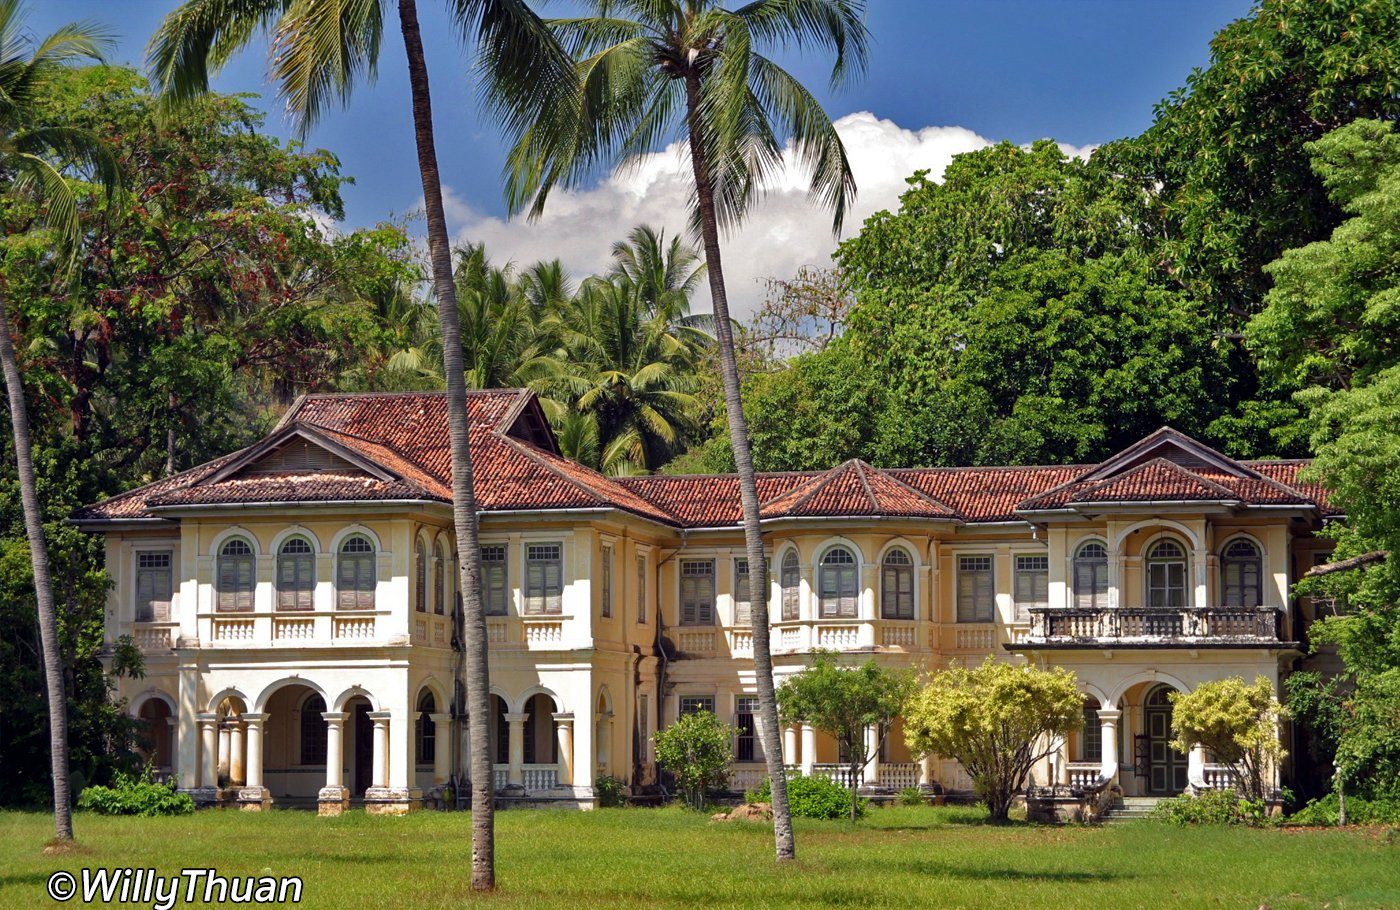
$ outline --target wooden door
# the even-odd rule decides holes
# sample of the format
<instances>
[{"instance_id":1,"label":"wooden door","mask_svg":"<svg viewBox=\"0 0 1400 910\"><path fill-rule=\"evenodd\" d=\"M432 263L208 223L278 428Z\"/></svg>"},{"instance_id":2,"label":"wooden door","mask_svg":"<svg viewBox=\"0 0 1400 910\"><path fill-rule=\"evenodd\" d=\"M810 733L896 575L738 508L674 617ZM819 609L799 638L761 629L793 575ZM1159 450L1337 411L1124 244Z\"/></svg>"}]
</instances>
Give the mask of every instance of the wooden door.
<instances>
[{"instance_id":1,"label":"wooden door","mask_svg":"<svg viewBox=\"0 0 1400 910\"><path fill-rule=\"evenodd\" d=\"M354 710L353 761L353 796L362 797L370 784L373 770L373 722L370 718L370 705L365 702L358 702Z\"/></svg>"},{"instance_id":2,"label":"wooden door","mask_svg":"<svg viewBox=\"0 0 1400 910\"><path fill-rule=\"evenodd\" d=\"M1174 795L1183 792L1186 785L1187 767L1185 757L1171 747L1171 724L1172 712L1170 706L1148 706L1145 710L1145 722L1147 730L1148 758L1148 793L1155 795Z\"/></svg>"}]
</instances>

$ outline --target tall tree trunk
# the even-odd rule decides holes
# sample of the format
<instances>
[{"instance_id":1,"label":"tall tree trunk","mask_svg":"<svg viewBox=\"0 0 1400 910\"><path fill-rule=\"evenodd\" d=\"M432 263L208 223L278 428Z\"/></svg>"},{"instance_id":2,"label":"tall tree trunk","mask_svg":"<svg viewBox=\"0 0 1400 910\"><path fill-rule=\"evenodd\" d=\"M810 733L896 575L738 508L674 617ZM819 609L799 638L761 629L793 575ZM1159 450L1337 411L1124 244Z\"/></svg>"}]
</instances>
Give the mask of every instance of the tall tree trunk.
<instances>
[{"instance_id":1,"label":"tall tree trunk","mask_svg":"<svg viewBox=\"0 0 1400 910\"><path fill-rule=\"evenodd\" d=\"M759 705L759 726L770 785L776 856L779 861L795 859L795 844L789 808L770 647L768 568L761 528L755 474L746 422L742 407L736 354L723 274L716 213L709 165L698 137L702 132L698 78L687 77L687 121L690 149L699 206L701 234L711 292L729 432L738 475L749 576L755 676Z\"/></svg>"},{"instance_id":2,"label":"tall tree trunk","mask_svg":"<svg viewBox=\"0 0 1400 910\"><path fill-rule=\"evenodd\" d=\"M0 297L0 368L3 372L9 404L25 528L30 549L48 704L54 808L55 838L60 842L73 840L65 686L47 552L32 457L30 431L26 402L14 351L4 301Z\"/></svg>"},{"instance_id":3,"label":"tall tree trunk","mask_svg":"<svg viewBox=\"0 0 1400 910\"><path fill-rule=\"evenodd\" d=\"M477 510L474 498L460 324L433 132L429 81L414 0L399 0L398 9L409 69L416 143L425 201L429 252L441 331L451 454L453 509L463 613L463 641L470 752L470 774L472 790L472 888L483 892L495 888L493 774L490 746L489 666L486 627L480 592L481 573Z\"/></svg>"}]
</instances>

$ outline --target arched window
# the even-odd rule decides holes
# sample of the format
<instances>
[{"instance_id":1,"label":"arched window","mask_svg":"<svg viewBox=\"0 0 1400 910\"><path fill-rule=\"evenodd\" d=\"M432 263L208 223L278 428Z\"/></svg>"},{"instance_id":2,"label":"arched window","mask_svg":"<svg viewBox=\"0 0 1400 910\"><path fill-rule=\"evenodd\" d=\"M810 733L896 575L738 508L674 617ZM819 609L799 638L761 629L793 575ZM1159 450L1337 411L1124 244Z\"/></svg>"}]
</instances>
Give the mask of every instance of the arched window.
<instances>
[{"instance_id":1,"label":"arched window","mask_svg":"<svg viewBox=\"0 0 1400 910\"><path fill-rule=\"evenodd\" d=\"M1107 550L1102 543L1095 541L1083 543L1076 551L1073 562L1074 574L1074 602L1076 607L1083 609L1098 609L1106 607L1108 603L1108 569Z\"/></svg>"},{"instance_id":2,"label":"arched window","mask_svg":"<svg viewBox=\"0 0 1400 910\"><path fill-rule=\"evenodd\" d=\"M302 537L290 537L281 545L277 558L277 609L282 610L312 610L315 582L315 552L308 540Z\"/></svg>"},{"instance_id":3,"label":"arched window","mask_svg":"<svg viewBox=\"0 0 1400 910\"><path fill-rule=\"evenodd\" d=\"M255 572L254 552L250 544L242 538L232 538L223 545L217 559L216 586L216 609L220 611L249 611L254 608Z\"/></svg>"},{"instance_id":4,"label":"arched window","mask_svg":"<svg viewBox=\"0 0 1400 910\"><path fill-rule=\"evenodd\" d=\"M1258 607L1262 602L1262 557L1259 549L1253 542L1246 539L1238 539L1229 543L1222 554L1221 567L1222 600L1223 606L1242 607Z\"/></svg>"},{"instance_id":5,"label":"arched window","mask_svg":"<svg viewBox=\"0 0 1400 910\"><path fill-rule=\"evenodd\" d=\"M436 725L432 717L436 710L435 699L431 691L424 690L418 701L415 731L415 741L416 763L422 765L432 765L435 760Z\"/></svg>"},{"instance_id":6,"label":"arched window","mask_svg":"<svg viewBox=\"0 0 1400 910\"><path fill-rule=\"evenodd\" d=\"M858 588L858 564L850 549L838 546L827 551L820 562L819 583L820 615L826 617L855 618L857 614Z\"/></svg>"},{"instance_id":7,"label":"arched window","mask_svg":"<svg viewBox=\"0 0 1400 910\"><path fill-rule=\"evenodd\" d=\"M795 550L789 549L781 564L780 586L781 590L781 618L785 621L794 621L800 619L800 571L799 558Z\"/></svg>"},{"instance_id":8,"label":"arched window","mask_svg":"<svg viewBox=\"0 0 1400 910\"><path fill-rule=\"evenodd\" d=\"M339 609L373 609L375 605L376 569L374 546L368 538L360 533L346 538L339 548L337 573L338 605Z\"/></svg>"},{"instance_id":9,"label":"arched window","mask_svg":"<svg viewBox=\"0 0 1400 910\"><path fill-rule=\"evenodd\" d=\"M434 599L434 612L438 615L444 615L446 611L446 587L445 580L446 574L447 554L443 543L439 542L435 548L435 563L433 573Z\"/></svg>"},{"instance_id":10,"label":"arched window","mask_svg":"<svg viewBox=\"0 0 1400 910\"><path fill-rule=\"evenodd\" d=\"M881 579L881 617L887 619L914 619L914 563L908 552L900 547L888 551L883 560Z\"/></svg>"},{"instance_id":11,"label":"arched window","mask_svg":"<svg viewBox=\"0 0 1400 910\"><path fill-rule=\"evenodd\" d=\"M424 542L420 539L415 542L414 555L415 587L415 607L418 612L427 612L428 607L427 590L427 554Z\"/></svg>"},{"instance_id":12,"label":"arched window","mask_svg":"<svg viewBox=\"0 0 1400 910\"><path fill-rule=\"evenodd\" d=\"M1171 608L1184 607L1186 602L1186 558L1184 549L1173 540L1165 539L1154 544L1148 552L1146 561L1147 607Z\"/></svg>"},{"instance_id":13,"label":"arched window","mask_svg":"<svg viewBox=\"0 0 1400 910\"><path fill-rule=\"evenodd\" d=\"M327 760L327 723L323 715L326 710L326 705L321 695L312 693L302 704L300 715L300 765L318 765L325 764ZM340 760L340 756L335 756L336 760Z\"/></svg>"}]
</instances>

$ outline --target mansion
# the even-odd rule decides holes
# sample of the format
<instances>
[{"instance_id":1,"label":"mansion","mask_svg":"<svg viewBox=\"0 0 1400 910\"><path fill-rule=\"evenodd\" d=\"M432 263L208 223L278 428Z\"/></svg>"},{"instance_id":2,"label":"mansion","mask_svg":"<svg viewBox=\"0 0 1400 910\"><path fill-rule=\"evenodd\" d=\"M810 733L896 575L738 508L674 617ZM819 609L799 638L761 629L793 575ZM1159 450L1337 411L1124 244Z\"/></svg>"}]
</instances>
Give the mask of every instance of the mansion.
<instances>
[{"instance_id":1,"label":"mansion","mask_svg":"<svg viewBox=\"0 0 1400 910\"><path fill-rule=\"evenodd\" d=\"M710 710L735 728L734 790L762 780L764 749L782 749L784 762L806 774L843 775L835 742L809 727L786 728L778 744L758 738L750 614L755 594L768 598L776 680L803 669L815 648L925 670L994 659L1072 669L1083 691L1086 726L1037 771L1039 785L1077 793L1117 787L1127 796L1161 795L1228 784L1228 773L1199 751L1184 757L1170 748L1170 694L1224 676L1267 677L1277 686L1300 661L1312 606L1290 596L1290 585L1331 550L1316 534L1333 515L1320 488L1298 481L1302 461L1237 461L1166 427L1098 465L881 469L853 460L830 470L759 475L759 494L771 568L769 591L750 590L735 476L605 477L562 456L538 402L529 391L496 390L468 394L492 680L494 778L502 803L594 806L596 779L612 775L637 795L658 785L651 735L687 711ZM456 585L445 398L439 393L305 395L262 442L84 509L73 520L103 537L110 578L106 640L129 636L145 655L145 677L119 679L119 694L147 727L150 760L205 804L299 805L396 813L466 793L466 721L457 707L461 657L454 632ZM868 789L971 788L957 763L909 753L896 722L857 781Z\"/></svg>"}]
</instances>

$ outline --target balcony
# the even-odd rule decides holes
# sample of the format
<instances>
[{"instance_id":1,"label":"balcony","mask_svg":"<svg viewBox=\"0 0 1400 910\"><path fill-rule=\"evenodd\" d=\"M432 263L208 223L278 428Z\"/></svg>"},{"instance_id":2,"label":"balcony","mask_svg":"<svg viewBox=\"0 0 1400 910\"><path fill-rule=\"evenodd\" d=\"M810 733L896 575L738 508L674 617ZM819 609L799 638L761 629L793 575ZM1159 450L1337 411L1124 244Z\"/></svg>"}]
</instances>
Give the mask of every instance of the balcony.
<instances>
[{"instance_id":1,"label":"balcony","mask_svg":"<svg viewBox=\"0 0 1400 910\"><path fill-rule=\"evenodd\" d=\"M1024 640L1009 647L1032 648L1139 647L1280 647L1280 610L1272 607L1072 608L1043 608L1030 609L1030 627Z\"/></svg>"}]
</instances>

